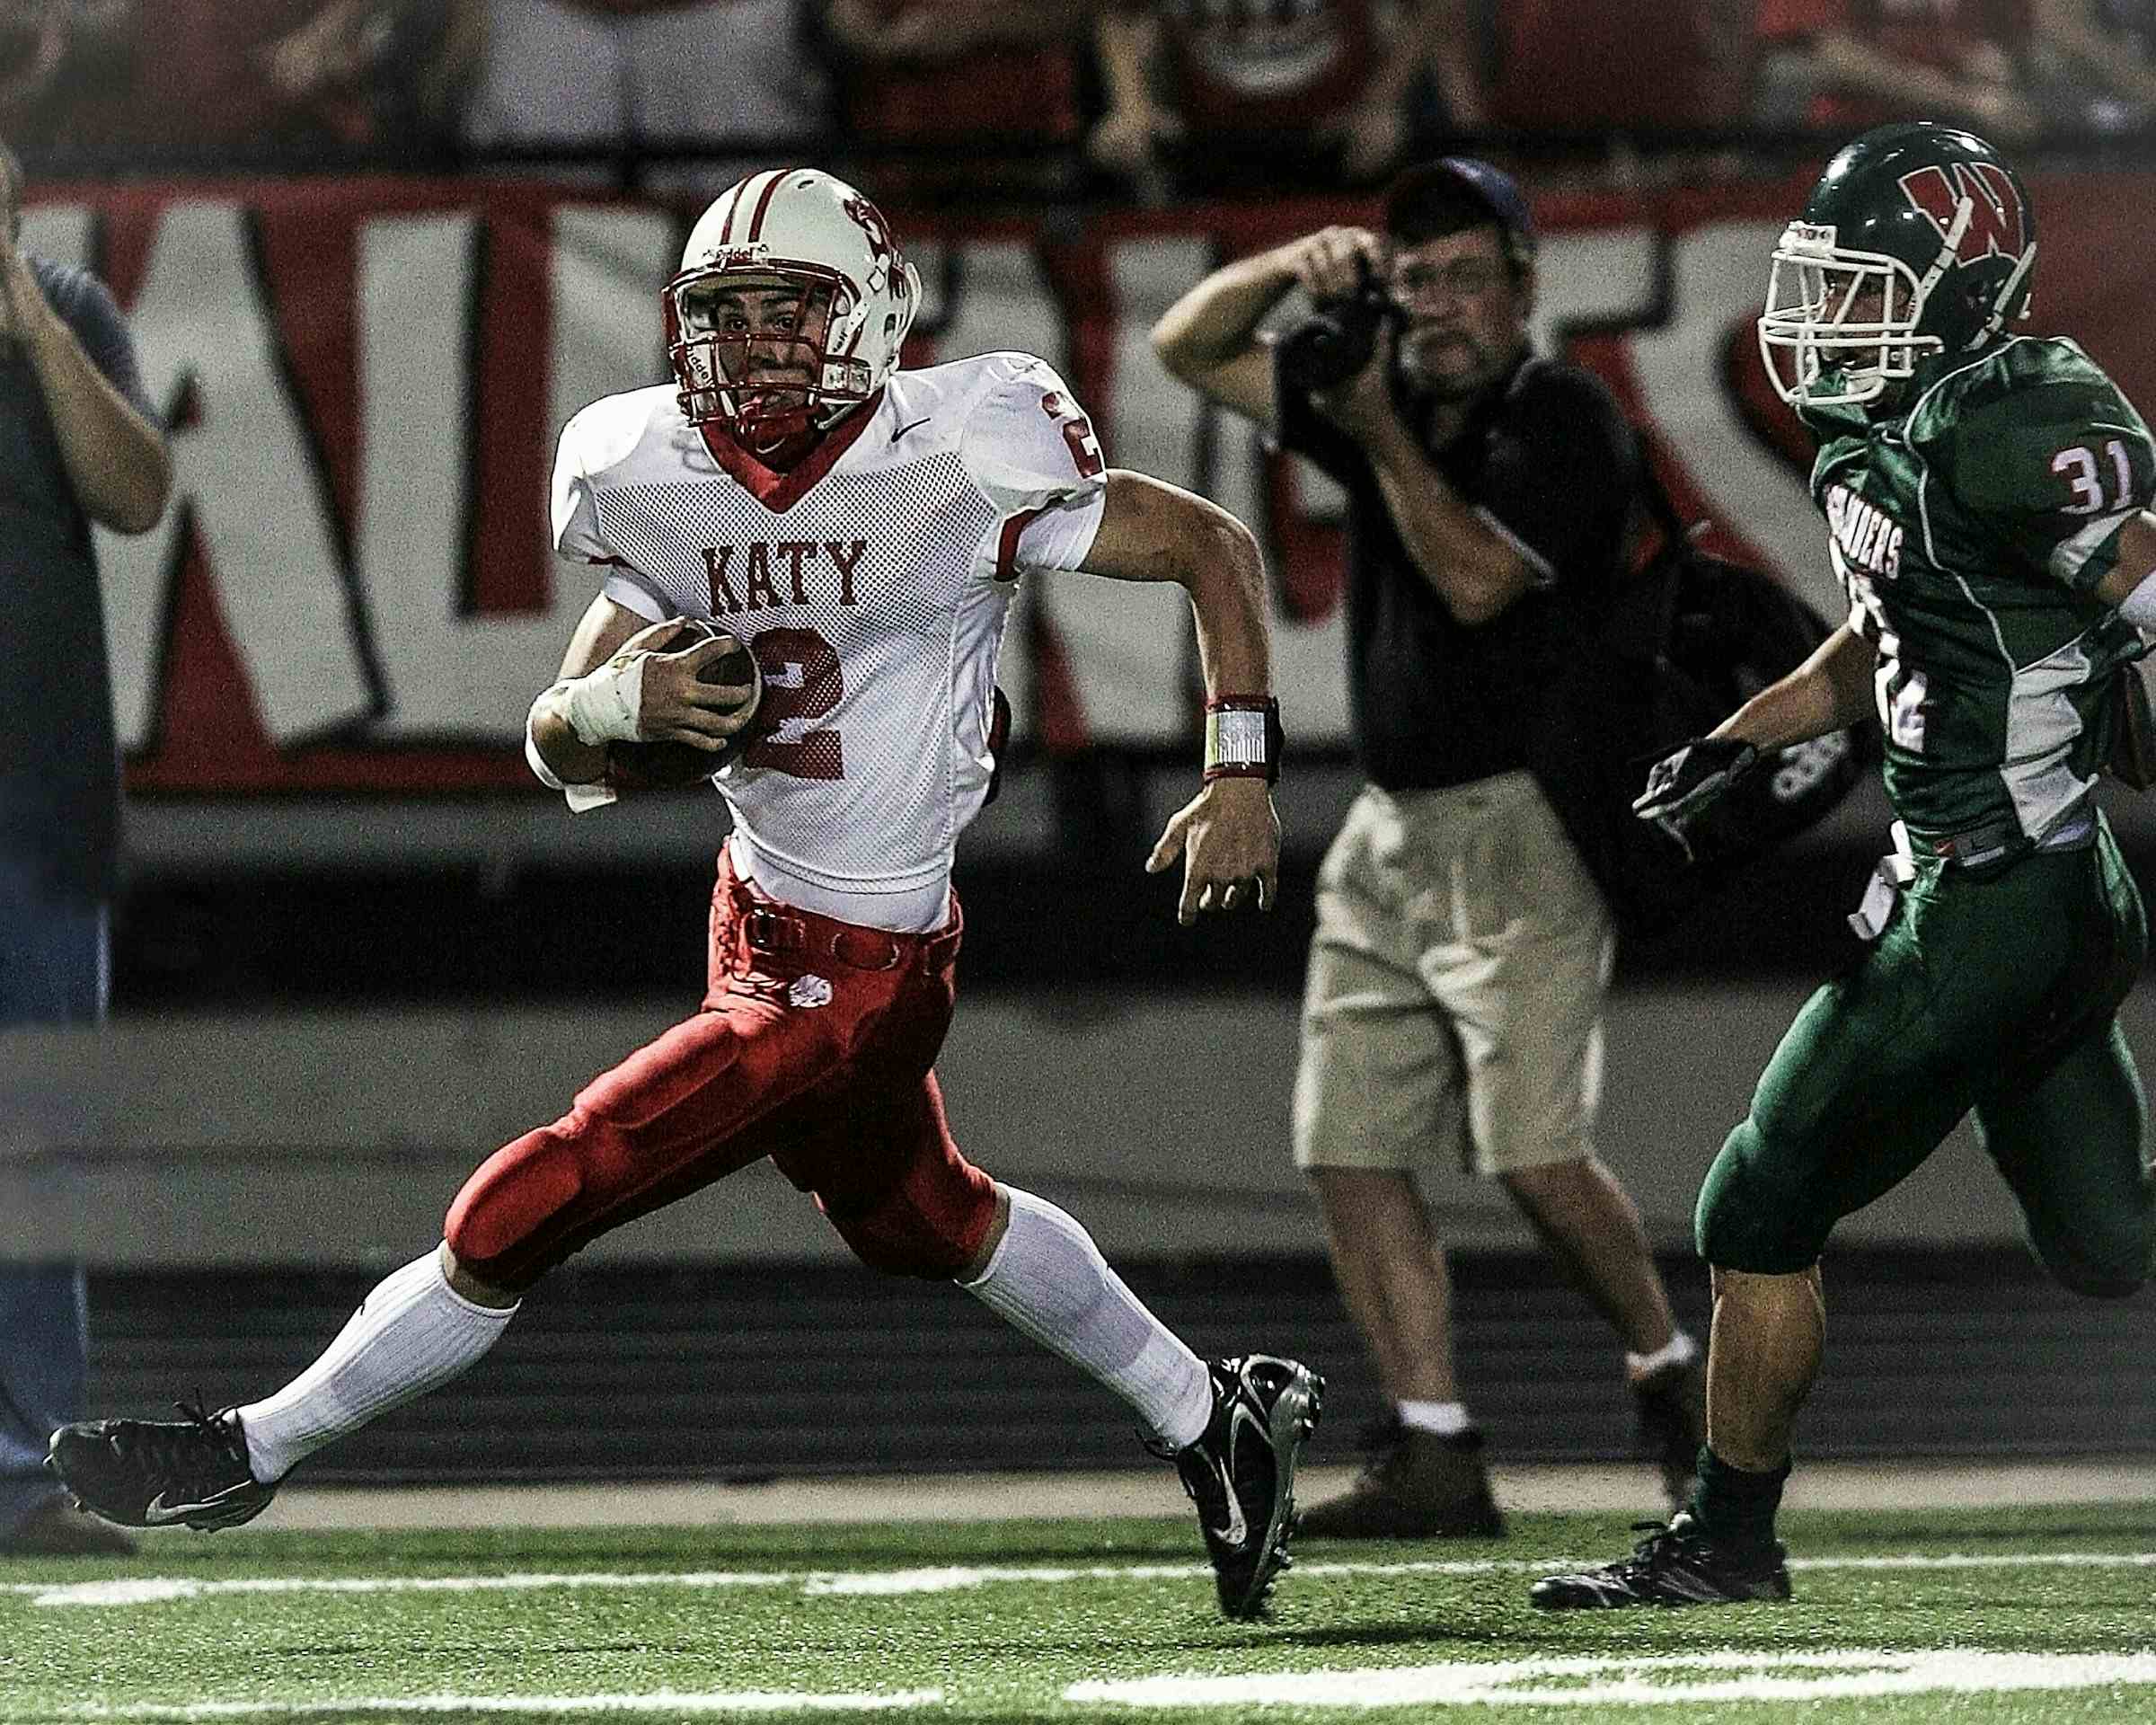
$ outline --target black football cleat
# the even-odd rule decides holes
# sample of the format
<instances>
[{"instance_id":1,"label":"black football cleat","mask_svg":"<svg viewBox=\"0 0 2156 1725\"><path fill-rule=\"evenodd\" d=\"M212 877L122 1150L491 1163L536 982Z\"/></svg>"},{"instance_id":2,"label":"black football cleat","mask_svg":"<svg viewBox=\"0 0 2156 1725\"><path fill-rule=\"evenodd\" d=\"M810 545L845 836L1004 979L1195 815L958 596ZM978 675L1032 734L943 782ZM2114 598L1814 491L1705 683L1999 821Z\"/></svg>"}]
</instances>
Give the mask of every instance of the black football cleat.
<instances>
[{"instance_id":1,"label":"black football cleat","mask_svg":"<svg viewBox=\"0 0 2156 1725\"><path fill-rule=\"evenodd\" d=\"M1185 1489L1197 1508L1203 1537L1215 1571L1220 1609L1230 1619L1247 1620L1261 1615L1277 1574L1291 1565L1286 1548L1294 1526L1294 1482L1299 1455L1321 1416L1323 1380L1295 1361L1254 1354L1210 1363L1214 1411L1199 1439L1178 1451L1151 1441L1152 1452L1174 1462Z\"/></svg>"},{"instance_id":2,"label":"black football cleat","mask_svg":"<svg viewBox=\"0 0 2156 1725\"><path fill-rule=\"evenodd\" d=\"M1545 1578L1530 1588L1530 1603L1542 1610L1604 1609L1641 1606L1667 1607L1748 1602L1786 1602L1792 1597L1783 1547L1777 1542L1754 1553L1713 1544L1688 1510L1678 1514L1667 1524L1637 1523L1634 1528L1648 1532L1630 1557L1597 1568Z\"/></svg>"},{"instance_id":3,"label":"black football cleat","mask_svg":"<svg viewBox=\"0 0 2156 1725\"><path fill-rule=\"evenodd\" d=\"M172 1423L119 1419L62 1426L53 1434L46 1464L78 1504L113 1523L139 1527L185 1526L205 1532L239 1525L259 1515L269 1505L276 1488L253 1479L239 1419L231 1409L212 1414L184 1402L177 1404L186 1420Z\"/></svg>"}]
</instances>

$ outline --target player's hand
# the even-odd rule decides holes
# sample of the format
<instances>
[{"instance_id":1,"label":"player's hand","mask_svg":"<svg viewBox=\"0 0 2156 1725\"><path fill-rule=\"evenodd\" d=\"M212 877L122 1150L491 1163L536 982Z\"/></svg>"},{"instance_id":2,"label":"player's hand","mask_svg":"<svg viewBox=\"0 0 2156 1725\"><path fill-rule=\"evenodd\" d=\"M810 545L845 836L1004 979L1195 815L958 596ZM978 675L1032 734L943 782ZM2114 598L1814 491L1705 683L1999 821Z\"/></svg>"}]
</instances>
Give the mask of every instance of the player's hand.
<instances>
[{"instance_id":1,"label":"player's hand","mask_svg":"<svg viewBox=\"0 0 2156 1725\"><path fill-rule=\"evenodd\" d=\"M736 637L724 633L708 636L678 651L656 650L682 629L678 618L655 624L632 635L620 650L621 655L645 653L637 728L642 741L671 740L716 751L750 722L758 705L755 683L717 683L702 681L704 668L741 647Z\"/></svg>"},{"instance_id":2,"label":"player's hand","mask_svg":"<svg viewBox=\"0 0 2156 1725\"><path fill-rule=\"evenodd\" d=\"M1162 872L1181 854L1187 865L1177 914L1180 924L1189 925L1206 910L1232 910L1249 904L1268 910L1277 898L1280 827L1266 780L1256 777L1224 777L1213 781L1169 820L1145 864L1147 873Z\"/></svg>"},{"instance_id":3,"label":"player's hand","mask_svg":"<svg viewBox=\"0 0 2156 1725\"><path fill-rule=\"evenodd\" d=\"M1337 301L1353 296L1366 280L1382 276L1385 266L1384 243L1376 233L1363 227L1330 226L1286 244L1276 255L1314 301Z\"/></svg>"},{"instance_id":4,"label":"player's hand","mask_svg":"<svg viewBox=\"0 0 2156 1725\"><path fill-rule=\"evenodd\" d=\"M1632 810L1638 818L1679 827L1698 817L1757 765L1760 753L1754 745L1733 737L1692 739L1655 764L1649 772L1643 792L1632 801Z\"/></svg>"}]
</instances>

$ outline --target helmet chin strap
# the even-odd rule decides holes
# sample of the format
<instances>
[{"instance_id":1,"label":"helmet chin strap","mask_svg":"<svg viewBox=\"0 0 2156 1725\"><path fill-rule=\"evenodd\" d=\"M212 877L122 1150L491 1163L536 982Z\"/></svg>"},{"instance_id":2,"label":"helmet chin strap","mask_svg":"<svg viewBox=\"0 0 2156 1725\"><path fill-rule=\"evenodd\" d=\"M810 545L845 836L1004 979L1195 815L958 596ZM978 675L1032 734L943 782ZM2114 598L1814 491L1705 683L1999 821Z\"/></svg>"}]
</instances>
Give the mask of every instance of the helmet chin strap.
<instances>
[{"instance_id":1,"label":"helmet chin strap","mask_svg":"<svg viewBox=\"0 0 2156 1725\"><path fill-rule=\"evenodd\" d=\"M1947 232L1940 252L1918 286L1915 310L1920 313L1933 288L1957 260L1959 246L1974 217L1974 198L1965 195L1957 202L1955 217ZM1971 347L1982 347L2002 330L2008 309L2033 266L2037 247L2033 241L2027 244L1992 303L1989 313Z\"/></svg>"},{"instance_id":2,"label":"helmet chin strap","mask_svg":"<svg viewBox=\"0 0 2156 1725\"><path fill-rule=\"evenodd\" d=\"M1931 292L1957 261L1960 245L1973 219L1975 209L1974 198L1965 194L1957 202L1955 217L1947 231L1942 246L1931 267L1918 284L1913 315L1921 315L1922 308L1928 304Z\"/></svg>"}]
</instances>

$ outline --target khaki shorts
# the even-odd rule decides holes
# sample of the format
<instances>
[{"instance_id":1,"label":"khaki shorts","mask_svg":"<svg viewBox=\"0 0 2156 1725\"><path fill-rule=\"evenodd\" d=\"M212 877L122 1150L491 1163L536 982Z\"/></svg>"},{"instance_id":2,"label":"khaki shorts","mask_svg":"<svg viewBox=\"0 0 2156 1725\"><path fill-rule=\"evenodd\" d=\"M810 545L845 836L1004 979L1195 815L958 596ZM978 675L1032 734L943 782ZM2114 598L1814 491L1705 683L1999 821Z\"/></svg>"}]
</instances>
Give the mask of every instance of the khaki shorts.
<instances>
[{"instance_id":1,"label":"khaki shorts","mask_svg":"<svg viewBox=\"0 0 2156 1725\"><path fill-rule=\"evenodd\" d=\"M1396 794L1368 787L1356 801L1320 872L1294 1109L1294 1156L1298 1166L1405 1170L1445 1154L1485 1175L1569 1160L1589 1154L1602 1069L1601 1010L1613 952L1613 927L1603 899L1532 776L1512 772L1466 785Z\"/></svg>"}]
</instances>

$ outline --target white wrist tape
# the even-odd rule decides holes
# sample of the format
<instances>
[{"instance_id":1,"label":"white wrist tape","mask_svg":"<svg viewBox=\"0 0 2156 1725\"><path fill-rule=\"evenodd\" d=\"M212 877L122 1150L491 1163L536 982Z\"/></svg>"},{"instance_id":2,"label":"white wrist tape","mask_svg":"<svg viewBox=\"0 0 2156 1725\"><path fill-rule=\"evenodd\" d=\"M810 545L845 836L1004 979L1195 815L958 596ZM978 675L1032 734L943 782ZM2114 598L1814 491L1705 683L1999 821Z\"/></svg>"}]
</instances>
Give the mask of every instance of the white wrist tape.
<instances>
[{"instance_id":1,"label":"white wrist tape","mask_svg":"<svg viewBox=\"0 0 2156 1725\"><path fill-rule=\"evenodd\" d=\"M528 765L542 783L552 790L561 791L566 788L565 783L549 766L538 748L534 732L534 724L537 705L536 700L528 712L525 735L525 751Z\"/></svg>"},{"instance_id":2,"label":"white wrist tape","mask_svg":"<svg viewBox=\"0 0 2156 1725\"><path fill-rule=\"evenodd\" d=\"M610 741L633 742L641 739L640 726L641 680L649 655L641 651L614 657L586 675L560 686L564 689L563 714L579 741L593 748Z\"/></svg>"},{"instance_id":3,"label":"white wrist tape","mask_svg":"<svg viewBox=\"0 0 2156 1725\"><path fill-rule=\"evenodd\" d=\"M581 812L614 802L616 793L604 780L589 783L568 783L561 780L546 761L536 742L534 725L540 704L560 694L570 685L559 682L542 693L527 713L525 739L526 757L535 776L550 789L563 792L571 812Z\"/></svg>"},{"instance_id":4,"label":"white wrist tape","mask_svg":"<svg viewBox=\"0 0 2156 1725\"><path fill-rule=\"evenodd\" d=\"M2148 633L2156 633L2156 571L2152 571L2126 597L2119 607L2120 614L2139 630Z\"/></svg>"}]
</instances>

